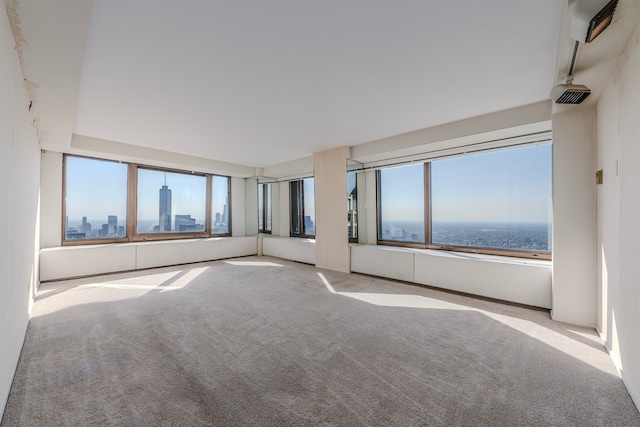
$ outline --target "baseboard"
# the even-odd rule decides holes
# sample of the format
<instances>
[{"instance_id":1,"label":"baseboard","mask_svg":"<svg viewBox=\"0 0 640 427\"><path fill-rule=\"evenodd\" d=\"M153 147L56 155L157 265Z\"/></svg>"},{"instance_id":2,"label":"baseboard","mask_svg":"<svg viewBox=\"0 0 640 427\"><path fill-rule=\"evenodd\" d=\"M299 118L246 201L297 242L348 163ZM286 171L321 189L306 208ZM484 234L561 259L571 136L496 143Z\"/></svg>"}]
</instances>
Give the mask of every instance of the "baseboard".
<instances>
[{"instance_id":1,"label":"baseboard","mask_svg":"<svg viewBox=\"0 0 640 427\"><path fill-rule=\"evenodd\" d=\"M20 359L21 354L26 340L26 336L29 320L30 322L30 315L28 315L27 321L23 331L22 336L21 344L17 352L17 357L14 358L15 362L13 365L13 372L11 376L11 380L8 385L4 398L0 403L0 423L2 422L4 411L8 402L9 396L17 370Z\"/></svg>"},{"instance_id":2,"label":"baseboard","mask_svg":"<svg viewBox=\"0 0 640 427\"><path fill-rule=\"evenodd\" d=\"M577 321L574 319L565 318L557 316L554 315L553 310L551 310L551 316L552 320L572 325L585 327L590 328L591 328L597 331L597 324L588 322L583 322Z\"/></svg>"},{"instance_id":3,"label":"baseboard","mask_svg":"<svg viewBox=\"0 0 640 427\"><path fill-rule=\"evenodd\" d=\"M640 412L640 394L635 391L626 380L625 378L624 371L622 371L621 374L621 378L631 398L639 412Z\"/></svg>"},{"instance_id":4,"label":"baseboard","mask_svg":"<svg viewBox=\"0 0 640 427\"><path fill-rule=\"evenodd\" d=\"M624 370L617 364L612 356L613 351L609 345L609 343L603 338L601 330L596 326L596 331L615 368L625 387L635 405L640 413L640 394L630 386L629 382L626 380L626 376Z\"/></svg>"}]
</instances>

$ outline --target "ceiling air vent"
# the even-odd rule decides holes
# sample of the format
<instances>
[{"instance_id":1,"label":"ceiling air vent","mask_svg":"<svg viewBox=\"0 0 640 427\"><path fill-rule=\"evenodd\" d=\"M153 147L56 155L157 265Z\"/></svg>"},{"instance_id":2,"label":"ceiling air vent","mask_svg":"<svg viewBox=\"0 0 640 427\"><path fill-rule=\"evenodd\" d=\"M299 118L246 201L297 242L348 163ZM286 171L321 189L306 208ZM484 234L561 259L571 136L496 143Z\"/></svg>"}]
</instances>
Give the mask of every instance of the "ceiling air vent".
<instances>
[{"instance_id":1,"label":"ceiling air vent","mask_svg":"<svg viewBox=\"0 0 640 427\"><path fill-rule=\"evenodd\" d=\"M551 97L557 104L580 104L591 94L591 90L587 87L583 85L561 84L554 87L551 93Z\"/></svg>"}]
</instances>

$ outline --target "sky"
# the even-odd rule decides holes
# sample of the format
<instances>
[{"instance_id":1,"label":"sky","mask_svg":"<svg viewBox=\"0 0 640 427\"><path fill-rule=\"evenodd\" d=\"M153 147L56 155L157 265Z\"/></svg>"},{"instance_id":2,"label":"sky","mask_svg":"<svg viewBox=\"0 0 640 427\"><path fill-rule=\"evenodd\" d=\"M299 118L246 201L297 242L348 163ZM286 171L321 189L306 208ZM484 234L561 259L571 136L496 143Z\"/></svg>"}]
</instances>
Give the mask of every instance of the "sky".
<instances>
[{"instance_id":1,"label":"sky","mask_svg":"<svg viewBox=\"0 0 640 427\"><path fill-rule=\"evenodd\" d=\"M541 145L510 149L433 161L431 167L432 211L433 221L472 222L550 222L552 177L551 143ZM394 221L421 221L424 216L423 180L422 175L423 167L421 163L382 170L382 208L383 220Z\"/></svg>"},{"instance_id":2,"label":"sky","mask_svg":"<svg viewBox=\"0 0 640 427\"><path fill-rule=\"evenodd\" d=\"M353 190L353 189L356 185L356 173L354 172L348 172L347 175L347 194L350 194Z\"/></svg>"},{"instance_id":3,"label":"sky","mask_svg":"<svg viewBox=\"0 0 640 427\"><path fill-rule=\"evenodd\" d=\"M432 208L433 221L472 222L550 222L551 210L551 143L470 155L431 162ZM107 215L117 215L119 225L126 225L127 164L72 156L67 156L66 211L71 227L85 215L95 228L107 222ZM159 191L165 181L172 191L172 214L190 214L200 223L204 223L206 180L201 176L139 168L138 219L153 220L158 219ZM424 217L424 192L423 163L382 169L382 219L389 221L421 221ZM214 176L213 218L217 212L222 213L226 203L228 178ZM315 220L313 201L314 190L311 178L305 180L305 212Z\"/></svg>"},{"instance_id":4,"label":"sky","mask_svg":"<svg viewBox=\"0 0 640 427\"><path fill-rule=\"evenodd\" d=\"M107 221L107 215L117 215L119 225L124 225L126 221L127 164L109 161L101 161L71 156L66 156L66 214L70 221L69 226L77 225L73 221L80 220L85 215L95 229ZM96 224L95 221L103 221Z\"/></svg>"},{"instance_id":5,"label":"sky","mask_svg":"<svg viewBox=\"0 0 640 427\"><path fill-rule=\"evenodd\" d=\"M98 228L101 224L106 223L108 215L117 215L119 225L126 225L127 170L128 165L124 163L67 156L66 211L70 226L76 226L83 216L87 217L93 228ZM159 191L165 181L172 193L172 218L177 214L187 214L197 219L197 223L204 224L205 217L206 179L198 175L158 171L149 169L138 168L138 219L159 221ZM213 217L218 212L222 213L227 200L228 177L213 176Z\"/></svg>"},{"instance_id":6,"label":"sky","mask_svg":"<svg viewBox=\"0 0 640 427\"><path fill-rule=\"evenodd\" d=\"M204 224L205 218L206 186L206 180L204 176L167 172L138 168L138 219L146 220L159 219L159 192L166 180L166 184L171 191L172 204L171 219L177 214L191 215L198 224Z\"/></svg>"}]
</instances>

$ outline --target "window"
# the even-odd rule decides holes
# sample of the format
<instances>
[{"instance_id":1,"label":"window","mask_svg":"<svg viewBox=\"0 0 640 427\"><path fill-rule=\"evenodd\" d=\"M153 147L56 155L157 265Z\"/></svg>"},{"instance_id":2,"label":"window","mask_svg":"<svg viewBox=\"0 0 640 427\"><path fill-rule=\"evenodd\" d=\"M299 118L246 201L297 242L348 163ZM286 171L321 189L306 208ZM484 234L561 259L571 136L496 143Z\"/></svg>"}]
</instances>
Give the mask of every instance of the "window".
<instances>
[{"instance_id":1,"label":"window","mask_svg":"<svg viewBox=\"0 0 640 427\"><path fill-rule=\"evenodd\" d=\"M260 232L271 233L272 229L272 198L271 194L272 188L271 189L272 183L260 183L258 186L258 223Z\"/></svg>"},{"instance_id":2,"label":"window","mask_svg":"<svg viewBox=\"0 0 640 427\"><path fill-rule=\"evenodd\" d=\"M63 240L120 239L127 237L127 212L128 164L73 156L66 156L64 168L65 172L65 187L64 214L65 222Z\"/></svg>"},{"instance_id":3,"label":"window","mask_svg":"<svg viewBox=\"0 0 640 427\"><path fill-rule=\"evenodd\" d=\"M205 176L142 168L137 168L137 233L172 233L205 232L206 202L207 189Z\"/></svg>"},{"instance_id":4,"label":"window","mask_svg":"<svg viewBox=\"0 0 640 427\"><path fill-rule=\"evenodd\" d=\"M69 155L64 155L64 188L63 215L65 222L63 229L63 245L167 239L231 234L230 202L230 177L152 167Z\"/></svg>"},{"instance_id":5,"label":"window","mask_svg":"<svg viewBox=\"0 0 640 427\"><path fill-rule=\"evenodd\" d=\"M350 241L357 242L358 234L357 202L357 195L356 172L347 172L347 197L348 215L347 213L348 221L348 234Z\"/></svg>"},{"instance_id":6,"label":"window","mask_svg":"<svg viewBox=\"0 0 640 427\"><path fill-rule=\"evenodd\" d=\"M315 237L315 213L314 190L314 178L305 178L304 180L290 181L290 206L291 212L290 235L302 237Z\"/></svg>"},{"instance_id":7,"label":"window","mask_svg":"<svg viewBox=\"0 0 640 427\"><path fill-rule=\"evenodd\" d=\"M550 258L552 248L551 241L551 143L431 161L427 163L381 169L378 173L378 239L380 244L415 244L424 247L484 253Z\"/></svg>"},{"instance_id":8,"label":"window","mask_svg":"<svg viewBox=\"0 0 640 427\"><path fill-rule=\"evenodd\" d=\"M379 240L384 241L415 243L425 243L425 195L424 172L425 166L421 164L414 164L410 165L383 169L378 171L378 232Z\"/></svg>"},{"instance_id":9,"label":"window","mask_svg":"<svg viewBox=\"0 0 640 427\"><path fill-rule=\"evenodd\" d=\"M212 202L212 234L223 235L231 235L230 192L230 177L213 175L212 180L213 193Z\"/></svg>"},{"instance_id":10,"label":"window","mask_svg":"<svg viewBox=\"0 0 640 427\"><path fill-rule=\"evenodd\" d=\"M551 252L550 226L551 222L551 144L546 144L436 161L431 163L432 244Z\"/></svg>"}]
</instances>

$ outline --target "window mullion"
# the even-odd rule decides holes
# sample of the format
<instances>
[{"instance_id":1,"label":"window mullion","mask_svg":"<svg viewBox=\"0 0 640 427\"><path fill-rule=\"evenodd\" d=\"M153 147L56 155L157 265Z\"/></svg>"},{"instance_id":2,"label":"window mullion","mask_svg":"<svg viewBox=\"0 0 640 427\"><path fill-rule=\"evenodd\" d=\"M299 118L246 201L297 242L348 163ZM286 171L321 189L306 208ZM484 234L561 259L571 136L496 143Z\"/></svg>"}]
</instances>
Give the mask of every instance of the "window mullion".
<instances>
[{"instance_id":1,"label":"window mullion","mask_svg":"<svg viewBox=\"0 0 640 427\"><path fill-rule=\"evenodd\" d=\"M425 204L425 215L424 219L425 229L425 244L427 245L431 244L432 240L432 226L431 222L432 218L432 211L431 188L431 162L424 162L424 184L425 198L424 196Z\"/></svg>"},{"instance_id":2,"label":"window mullion","mask_svg":"<svg viewBox=\"0 0 640 427\"><path fill-rule=\"evenodd\" d=\"M306 225L304 219L305 215L304 214L304 205L305 207L304 198L305 198L303 180L300 180L298 183L300 197L299 200L300 205L298 210L299 214L299 222L301 230L301 234L306 236L307 234Z\"/></svg>"},{"instance_id":3,"label":"window mullion","mask_svg":"<svg viewBox=\"0 0 640 427\"><path fill-rule=\"evenodd\" d=\"M382 229L381 222L382 216L381 191L381 170L376 170L376 213L376 240L380 242L382 235L381 231Z\"/></svg>"},{"instance_id":4,"label":"window mullion","mask_svg":"<svg viewBox=\"0 0 640 427\"><path fill-rule=\"evenodd\" d=\"M127 237L129 241L132 241L136 233L137 235L137 164L128 164L128 180L127 203Z\"/></svg>"},{"instance_id":5,"label":"window mullion","mask_svg":"<svg viewBox=\"0 0 640 427\"><path fill-rule=\"evenodd\" d=\"M205 207L205 234L210 237L212 236L212 211L213 189L213 179L211 174L206 174L206 184Z\"/></svg>"}]
</instances>

